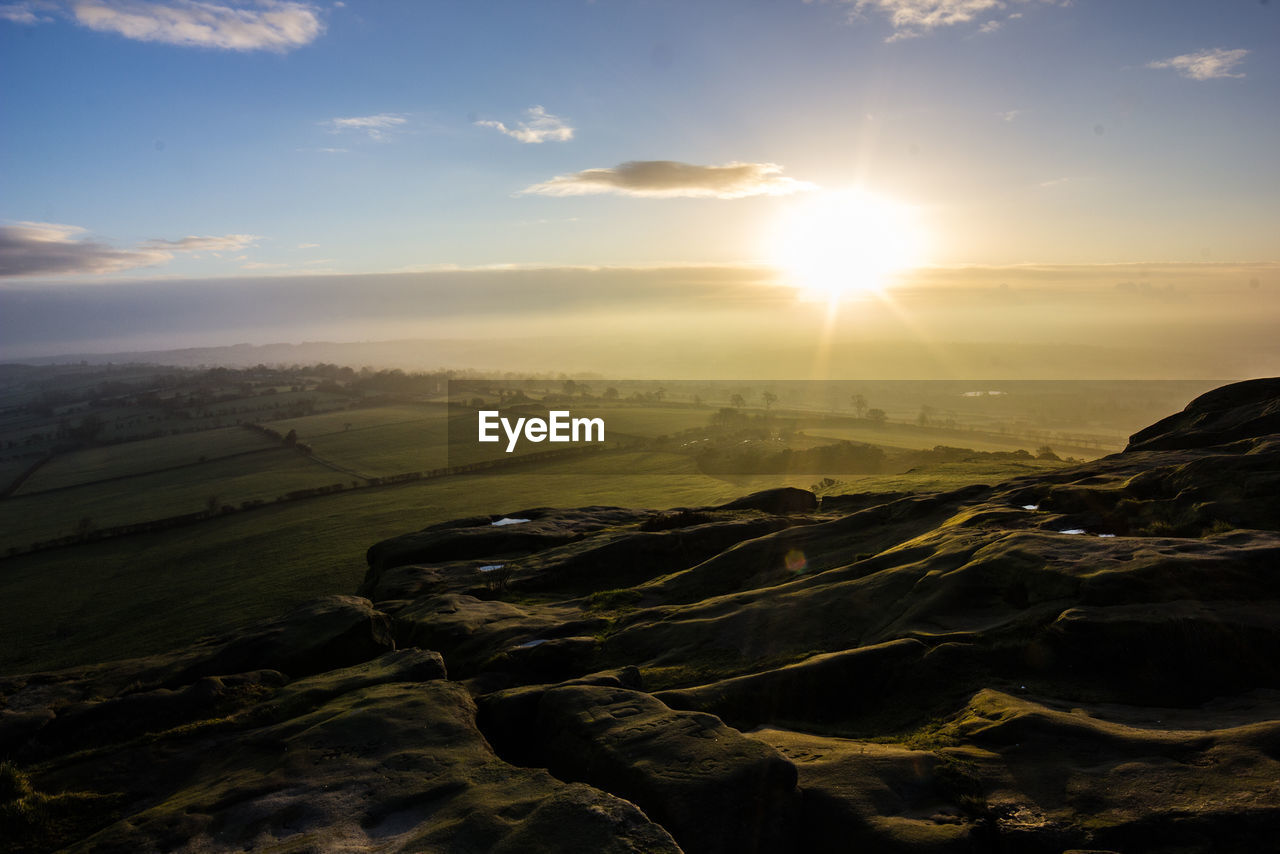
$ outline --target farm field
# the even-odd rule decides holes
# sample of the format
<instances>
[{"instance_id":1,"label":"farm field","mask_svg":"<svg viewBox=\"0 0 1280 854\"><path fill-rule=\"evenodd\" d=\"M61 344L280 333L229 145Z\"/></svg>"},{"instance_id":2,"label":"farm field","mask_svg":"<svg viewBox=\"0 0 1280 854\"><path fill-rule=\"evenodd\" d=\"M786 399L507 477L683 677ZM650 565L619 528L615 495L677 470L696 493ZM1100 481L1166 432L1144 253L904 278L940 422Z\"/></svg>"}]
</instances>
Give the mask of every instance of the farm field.
<instances>
[{"instance_id":1,"label":"farm field","mask_svg":"<svg viewBox=\"0 0 1280 854\"><path fill-rule=\"evenodd\" d=\"M0 551L75 533L83 518L96 529L203 511L209 506L239 505L247 501L270 501L293 490L327 486L344 480L344 475L326 468L287 448L267 448L259 453L208 462L193 466L92 483L64 489L15 495L0 503Z\"/></svg>"},{"instance_id":2,"label":"farm field","mask_svg":"<svg viewBox=\"0 0 1280 854\"><path fill-rule=\"evenodd\" d=\"M250 451L256 451L278 447L278 443L259 433L237 427L221 428L82 450L58 456L40 468L15 494L22 495L63 488L105 479L136 475L179 466L192 465Z\"/></svg>"},{"instance_id":3,"label":"farm field","mask_svg":"<svg viewBox=\"0 0 1280 854\"><path fill-rule=\"evenodd\" d=\"M223 628L267 616L312 597L353 591L364 574L364 550L377 540L460 516L512 512L530 507L611 504L660 508L718 502L739 496L750 483L719 480L698 474L621 476L528 472L454 477L389 486L264 507L255 511L210 519L198 525L95 542L7 559L0 574L0 599L25 603L0 626L0 672L41 669L150 653ZM644 459L619 460L633 470L646 468ZM762 478L755 481L760 488L787 480Z\"/></svg>"},{"instance_id":4,"label":"farm field","mask_svg":"<svg viewBox=\"0 0 1280 854\"><path fill-rule=\"evenodd\" d=\"M906 463L901 451L947 445L982 451L1034 450L1043 436L1063 455L1092 456L1119 448L1129 427L1122 414L1094 425L1044 422L1044 411L1086 407L1091 390L1047 383L1014 389L1041 409L1021 411L1014 394L976 401L960 396L961 385L866 384L869 401L893 407L887 423L877 425L846 408L837 412L747 405L733 410L736 424L756 438L727 437L731 445L803 449L839 441L875 444L890 452L880 474L709 475L692 454L721 428L709 427L723 408L718 401L697 407L677 390L666 403L586 399L553 406L606 419L609 451L521 461L519 455L549 450L546 444L523 443L493 470L384 484L388 478L496 457L474 443L475 409L452 409L433 392L415 395L406 375L351 375L338 390L317 394L310 374L271 370L258 379L194 372L191 386L165 381L163 407L144 395L96 408L72 399L47 415L9 388L5 399L15 404L0 420L15 437L32 430L47 438L31 449L19 442L0 462L0 474L15 477L30 466L35 452L53 455L12 495L0 501L0 580L0 598L21 604L0 627L0 671L41 669L147 654L235 624L262 618L317 595L352 592L365 572L364 551L375 541L453 518L540 506L614 505L660 509L720 503L763 488L791 484L829 494L949 489L973 483L993 483L1063 465L1025 455ZM114 443L108 430L95 441L78 413L104 413L123 424L157 411L177 433ZM1104 389L1111 412L1123 393L1140 409L1186 390L1174 383ZM957 400L968 413L955 429L943 426L943 409L923 409L925 425L910 417L913 399ZM115 536L107 529L194 513L183 526ZM1081 449L1061 442L1073 432L1110 438L1113 444ZM1040 424L1035 436L985 432L1001 424ZM57 388L101 392L77 374ZM216 425L232 418L252 421L268 431ZM61 538L63 545L25 554L31 545ZM396 394L379 392L378 382L394 384ZM278 438L293 432L297 447Z\"/></svg>"},{"instance_id":5,"label":"farm field","mask_svg":"<svg viewBox=\"0 0 1280 854\"><path fill-rule=\"evenodd\" d=\"M878 427L862 422L828 420L804 426L804 432L810 439L843 440L868 443L892 448L923 449L944 445L968 448L978 451L995 452L1022 449L1035 451L1036 441L1020 436L1002 436L976 431L949 430L944 428L922 428L909 424L889 424ZM1062 453L1091 457L1122 450L1127 437L1114 435L1107 437L1107 441L1086 447L1072 442L1054 441L1051 447Z\"/></svg>"},{"instance_id":6,"label":"farm field","mask_svg":"<svg viewBox=\"0 0 1280 854\"><path fill-rule=\"evenodd\" d=\"M299 440L311 446L317 456L370 477L439 468L446 465L448 408L440 404L424 404L417 406L394 406L345 411L271 422L271 427L279 432L296 431Z\"/></svg>"}]
</instances>

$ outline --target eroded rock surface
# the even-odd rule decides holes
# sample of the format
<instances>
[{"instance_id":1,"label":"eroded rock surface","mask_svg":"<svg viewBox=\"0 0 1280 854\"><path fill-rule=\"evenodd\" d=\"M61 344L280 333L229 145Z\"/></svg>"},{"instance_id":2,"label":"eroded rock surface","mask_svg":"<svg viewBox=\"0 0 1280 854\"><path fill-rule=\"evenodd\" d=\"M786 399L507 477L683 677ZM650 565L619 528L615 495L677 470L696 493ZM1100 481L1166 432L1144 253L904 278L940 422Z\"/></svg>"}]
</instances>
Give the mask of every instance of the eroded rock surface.
<instances>
[{"instance_id":1,"label":"eroded rock surface","mask_svg":"<svg viewBox=\"0 0 1280 854\"><path fill-rule=\"evenodd\" d=\"M264 625L161 657L0 679L0 836L16 851L303 851L878 852L1265 851L1280 834L1280 380L1267 379L1221 388L1135 436L1127 452L1048 474L946 493L837 496L819 503L803 490L775 490L716 507L652 511L615 508L535 509L459 520L372 546L362 597L332 597Z\"/></svg>"}]
</instances>

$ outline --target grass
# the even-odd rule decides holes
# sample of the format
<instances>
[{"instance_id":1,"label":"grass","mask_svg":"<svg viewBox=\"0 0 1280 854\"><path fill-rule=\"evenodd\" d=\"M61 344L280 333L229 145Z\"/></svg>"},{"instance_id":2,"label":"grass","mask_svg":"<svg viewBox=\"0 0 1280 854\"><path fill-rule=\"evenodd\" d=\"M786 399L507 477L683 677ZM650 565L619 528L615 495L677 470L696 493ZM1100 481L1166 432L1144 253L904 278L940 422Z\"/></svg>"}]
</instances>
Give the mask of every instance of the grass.
<instances>
[{"instance_id":1,"label":"grass","mask_svg":"<svg viewBox=\"0 0 1280 854\"><path fill-rule=\"evenodd\" d=\"M98 528L197 512L205 509L211 496L220 504L237 505L248 500L271 500L293 490L344 482L349 485L350 477L322 466L295 451L281 448L246 457L210 461L193 467L86 485L73 490L17 495L0 503L0 550L74 533L80 519L87 518Z\"/></svg>"},{"instance_id":2,"label":"grass","mask_svg":"<svg viewBox=\"0 0 1280 854\"><path fill-rule=\"evenodd\" d=\"M59 456L40 468L16 494L21 495L82 484L102 479L142 474L174 466L194 464L243 452L278 447L278 443L259 433L235 426L195 433L178 435L83 450Z\"/></svg>"},{"instance_id":3,"label":"grass","mask_svg":"<svg viewBox=\"0 0 1280 854\"><path fill-rule=\"evenodd\" d=\"M857 441L895 448L912 449L930 449L938 445L945 445L989 452L1023 450L1034 452L1038 446L1048 443L1057 450L1090 458L1121 450L1125 443L1124 438L1116 437L1107 445L1099 448L1084 448L1063 439L1037 439L1016 435L1001 436L997 434L965 430L958 430L893 423L878 428L868 424L850 422L847 426L834 423L812 425L803 428L806 435L816 438Z\"/></svg>"},{"instance_id":4,"label":"grass","mask_svg":"<svg viewBox=\"0 0 1280 854\"><path fill-rule=\"evenodd\" d=\"M756 659L745 659L734 651L711 651L692 656L678 664L642 667L641 674L645 690L650 692L701 686L749 673L763 672L785 666L806 659L812 652L787 653Z\"/></svg>"},{"instance_id":5,"label":"grass","mask_svg":"<svg viewBox=\"0 0 1280 854\"><path fill-rule=\"evenodd\" d=\"M894 474L868 475L836 475L837 484L824 490L827 494L891 492L898 491L945 491L976 483L994 484L1018 477L1051 471L1063 467L1061 462L1034 460L1017 461L1005 460L978 460L970 462L945 463L925 470ZM814 482L821 480L815 476Z\"/></svg>"},{"instance_id":6,"label":"grass","mask_svg":"<svg viewBox=\"0 0 1280 854\"><path fill-rule=\"evenodd\" d=\"M5 560L0 578L0 599L13 605L0 625L0 672L33 671L150 654L180 646L199 637L272 616L297 603L322 595L354 593L366 569L364 553L374 542L456 517L540 506L575 506L598 504L665 507L724 501L741 493L736 486L701 475L577 475L532 473L457 477L355 491L211 519L196 526L96 542Z\"/></svg>"},{"instance_id":7,"label":"grass","mask_svg":"<svg viewBox=\"0 0 1280 854\"><path fill-rule=\"evenodd\" d=\"M642 592L633 588L620 588L611 590L594 592L588 596L584 605L584 611L591 612L609 610L614 611L630 609L640 602L643 597Z\"/></svg>"},{"instance_id":8,"label":"grass","mask_svg":"<svg viewBox=\"0 0 1280 854\"><path fill-rule=\"evenodd\" d=\"M111 809L123 802L123 795L86 792L66 792L52 795L36 791L26 773L9 761L0 765L0 839L4 840L4 850L17 854L54 850L79 837L96 825L103 824Z\"/></svg>"},{"instance_id":9,"label":"grass","mask_svg":"<svg viewBox=\"0 0 1280 854\"><path fill-rule=\"evenodd\" d=\"M958 716L953 715L934 717L909 730L888 736L874 736L864 739L873 742L899 745L913 750L936 751L944 748L957 746L962 743L962 725L967 715Z\"/></svg>"},{"instance_id":10,"label":"grass","mask_svg":"<svg viewBox=\"0 0 1280 854\"><path fill-rule=\"evenodd\" d=\"M448 408L442 404L424 403L413 405L392 405L369 408L345 410L270 422L270 426L282 434L295 429L300 439L310 442L322 436L361 431L395 424L442 420Z\"/></svg>"}]
</instances>

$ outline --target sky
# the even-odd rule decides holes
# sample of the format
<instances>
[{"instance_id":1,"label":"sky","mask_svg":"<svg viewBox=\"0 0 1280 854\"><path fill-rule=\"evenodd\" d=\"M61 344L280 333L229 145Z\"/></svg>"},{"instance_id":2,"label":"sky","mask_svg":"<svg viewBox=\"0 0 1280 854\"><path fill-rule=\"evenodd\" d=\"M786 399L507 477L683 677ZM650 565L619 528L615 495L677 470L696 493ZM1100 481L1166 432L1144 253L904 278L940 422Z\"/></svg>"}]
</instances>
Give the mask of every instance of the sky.
<instances>
[{"instance_id":1,"label":"sky","mask_svg":"<svg viewBox=\"0 0 1280 854\"><path fill-rule=\"evenodd\" d=\"M0 9L0 357L250 341L496 334L527 317L551 334L548 314L598 325L621 313L655 318L706 309L768 321L783 304L806 333L902 336L981 309L964 296L986 289L1073 292L1078 323L1066 329L1047 298L1006 321L1033 338L1080 344L1113 330L1116 300L1182 287L1188 322L1230 293L1241 323L1272 319L1280 253L1280 4L1257 0L551 0L507 2L142 2L138 0L6 0ZM981 334L1008 340L998 312ZM938 313L939 321L903 322L902 312ZM290 326L288 307L306 304L305 319ZM833 328L833 303L851 303Z\"/></svg>"}]
</instances>

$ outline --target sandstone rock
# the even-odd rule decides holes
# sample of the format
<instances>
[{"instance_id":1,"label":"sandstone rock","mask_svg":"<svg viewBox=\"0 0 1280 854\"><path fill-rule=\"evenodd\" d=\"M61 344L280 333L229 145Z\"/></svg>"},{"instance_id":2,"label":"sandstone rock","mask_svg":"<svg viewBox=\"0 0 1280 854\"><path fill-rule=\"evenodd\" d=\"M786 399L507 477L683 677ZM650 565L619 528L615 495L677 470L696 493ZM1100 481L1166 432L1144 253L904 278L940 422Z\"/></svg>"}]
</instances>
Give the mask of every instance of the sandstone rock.
<instances>
[{"instance_id":1,"label":"sandstone rock","mask_svg":"<svg viewBox=\"0 0 1280 854\"><path fill-rule=\"evenodd\" d=\"M783 487L754 493L721 505L719 509L732 510L752 509L778 515L809 512L817 508L818 504L816 496L811 491L790 487Z\"/></svg>"},{"instance_id":2,"label":"sandstone rock","mask_svg":"<svg viewBox=\"0 0 1280 854\"><path fill-rule=\"evenodd\" d=\"M310 712L264 728L214 739L166 745L153 754L169 774L169 790L69 850L130 851L349 850L490 852L500 850L581 851L582 839L595 840L593 850L678 852L670 837L630 804L589 787L563 784L541 770L515 768L496 758L474 726L474 707L462 687L439 680L420 684L385 684L342 694ZM182 762L164 755L183 750Z\"/></svg>"},{"instance_id":3,"label":"sandstone rock","mask_svg":"<svg viewBox=\"0 0 1280 854\"><path fill-rule=\"evenodd\" d=\"M703 854L794 851L795 838L795 767L761 742L748 739L707 714L674 711L646 693L617 688L570 686L551 689L540 698L537 725L550 769L561 778L585 781L632 801L671 832L686 853Z\"/></svg>"},{"instance_id":4,"label":"sandstone rock","mask_svg":"<svg viewBox=\"0 0 1280 854\"><path fill-rule=\"evenodd\" d=\"M1131 436L1126 452L1201 448L1280 432L1280 378L1267 378L1236 383L1213 390L1193 400L1182 412L1168 417Z\"/></svg>"},{"instance_id":5,"label":"sandstone rock","mask_svg":"<svg viewBox=\"0 0 1280 854\"><path fill-rule=\"evenodd\" d=\"M782 720L804 720L815 722L845 719L879 705L896 687L895 683L910 678L912 666L919 662L927 648L917 640L903 639L878 645L814 656L799 663L780 668L733 678L694 688L658 692L655 696L673 708L702 710L717 715L740 729L749 729L766 722Z\"/></svg>"},{"instance_id":6,"label":"sandstone rock","mask_svg":"<svg viewBox=\"0 0 1280 854\"><path fill-rule=\"evenodd\" d=\"M185 682L197 676L235 673L260 669L276 669L295 678L366 661L394 648L390 622L386 615L374 609L368 600L353 596L331 596L298 607L278 620L250 629L188 665L177 678Z\"/></svg>"}]
</instances>

